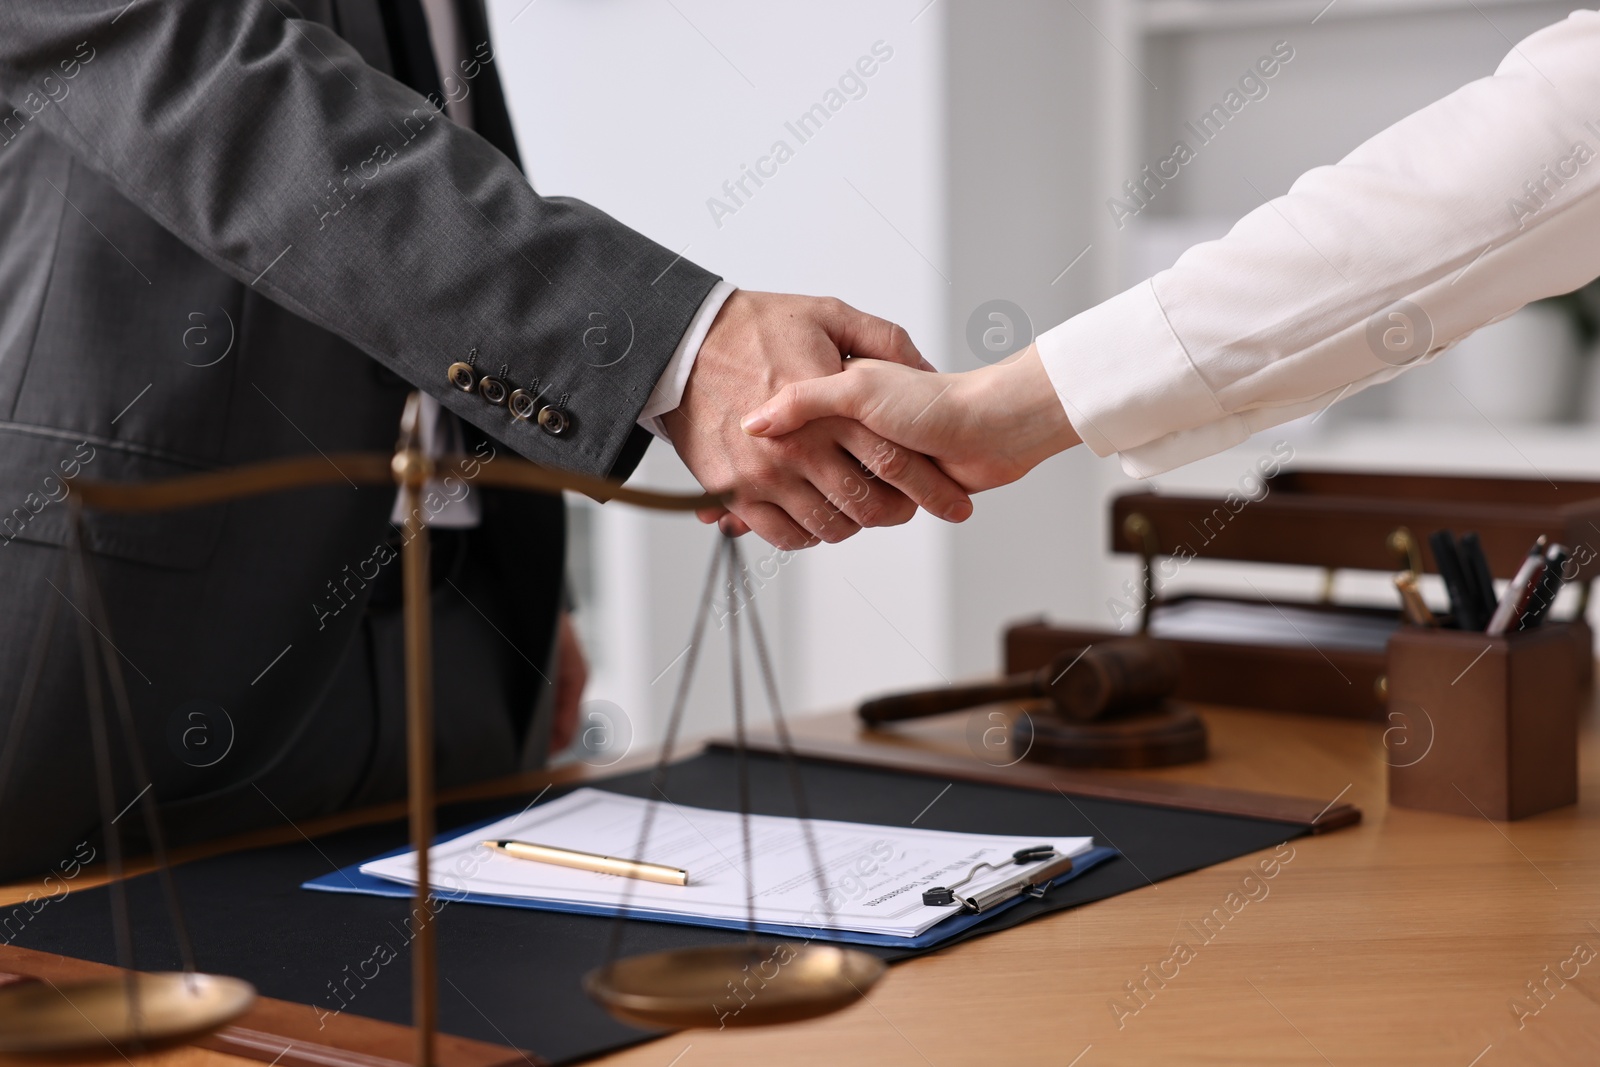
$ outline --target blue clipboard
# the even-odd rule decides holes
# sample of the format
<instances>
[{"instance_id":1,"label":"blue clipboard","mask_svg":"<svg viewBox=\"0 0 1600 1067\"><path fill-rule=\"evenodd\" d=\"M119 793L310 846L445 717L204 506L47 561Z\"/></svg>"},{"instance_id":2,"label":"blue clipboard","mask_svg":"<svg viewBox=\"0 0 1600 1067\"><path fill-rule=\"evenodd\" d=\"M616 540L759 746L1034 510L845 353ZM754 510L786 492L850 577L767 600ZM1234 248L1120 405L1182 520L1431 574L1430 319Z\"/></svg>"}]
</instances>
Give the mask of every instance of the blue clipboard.
<instances>
[{"instance_id":1,"label":"blue clipboard","mask_svg":"<svg viewBox=\"0 0 1600 1067\"><path fill-rule=\"evenodd\" d=\"M923 949L935 947L1029 897L1023 894L979 913L956 913L914 938L763 923L754 924L757 932L796 939L840 942L894 948ZM573 914L613 917L622 914L631 919L743 931L747 928L743 921L691 917L632 906L625 909L600 905L576 905L476 893L435 893L436 900ZM413 887L364 874L359 869L362 864L410 852L408 845L303 883L302 888L315 891L407 899L413 896ZM1050 887L1064 884L1084 872L1120 854L1112 848L1098 846L1074 858L1073 869L1050 883ZM498 817L436 836L437 845L496 822Z\"/></svg>"}]
</instances>

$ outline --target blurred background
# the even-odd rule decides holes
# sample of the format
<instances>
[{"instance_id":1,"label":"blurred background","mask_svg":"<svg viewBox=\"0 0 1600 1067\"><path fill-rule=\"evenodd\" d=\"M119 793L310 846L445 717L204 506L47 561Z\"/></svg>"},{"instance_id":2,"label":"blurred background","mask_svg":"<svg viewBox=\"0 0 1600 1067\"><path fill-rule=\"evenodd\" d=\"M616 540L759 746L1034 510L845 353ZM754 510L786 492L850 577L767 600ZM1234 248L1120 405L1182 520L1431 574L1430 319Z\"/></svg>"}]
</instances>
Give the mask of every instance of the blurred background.
<instances>
[{"instance_id":1,"label":"blurred background","mask_svg":"<svg viewBox=\"0 0 1600 1067\"><path fill-rule=\"evenodd\" d=\"M829 294L903 325L941 370L968 370L1169 265L1191 244L1217 237L1308 169L1334 162L1384 126L1493 70L1518 40L1574 10L1573 4L1507 0L762 0L492 0L496 48L531 178L542 193L583 198L743 288ZM1109 553L1108 499L1137 485L1116 463L1077 449L1042 466L1022 483L980 496L974 518L957 527L929 518L788 556L747 537L753 601L774 643L786 709L799 713L849 706L866 694L996 672L1004 624L1039 615L1114 629L1136 561ZM1225 490L1252 476L1258 459L1288 445L1296 465L1485 472L1547 478L1600 475L1600 367L1590 318L1579 300L1545 301L1478 333L1433 364L1154 482L1158 491ZM715 535L694 521L574 502L572 572L593 667L582 758L601 763L659 735L684 666L689 626ZM1321 572L1195 561L1175 585L1313 598ZM715 618L688 709L690 735L727 729L730 704L725 647ZM694 483L668 447L652 447L634 484L686 488ZM1124 186L1169 156L1178 139L1196 150L1175 178L1135 201ZM1337 598L1392 604L1386 575L1339 575ZM1189 128L1233 91L1245 104L1203 142ZM1273 77L1239 85L1263 56L1278 60Z\"/></svg>"}]
</instances>

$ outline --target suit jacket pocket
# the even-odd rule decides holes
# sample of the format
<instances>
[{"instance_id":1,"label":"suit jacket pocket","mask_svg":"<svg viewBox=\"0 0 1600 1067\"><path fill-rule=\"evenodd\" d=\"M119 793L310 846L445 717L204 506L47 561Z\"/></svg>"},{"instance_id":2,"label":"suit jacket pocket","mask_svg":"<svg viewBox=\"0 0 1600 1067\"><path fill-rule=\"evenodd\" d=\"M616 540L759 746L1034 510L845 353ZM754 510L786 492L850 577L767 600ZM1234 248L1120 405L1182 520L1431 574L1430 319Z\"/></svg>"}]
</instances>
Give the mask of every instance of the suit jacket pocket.
<instances>
[{"instance_id":1,"label":"suit jacket pocket","mask_svg":"<svg viewBox=\"0 0 1600 1067\"><path fill-rule=\"evenodd\" d=\"M0 553L15 540L62 546L68 543L70 530L69 497L83 480L123 482L153 481L196 472L196 468L142 452L138 446L46 427L12 424L0 427ZM91 552L172 570L193 570L208 564L220 535L227 505L138 515L85 510L86 539Z\"/></svg>"}]
</instances>

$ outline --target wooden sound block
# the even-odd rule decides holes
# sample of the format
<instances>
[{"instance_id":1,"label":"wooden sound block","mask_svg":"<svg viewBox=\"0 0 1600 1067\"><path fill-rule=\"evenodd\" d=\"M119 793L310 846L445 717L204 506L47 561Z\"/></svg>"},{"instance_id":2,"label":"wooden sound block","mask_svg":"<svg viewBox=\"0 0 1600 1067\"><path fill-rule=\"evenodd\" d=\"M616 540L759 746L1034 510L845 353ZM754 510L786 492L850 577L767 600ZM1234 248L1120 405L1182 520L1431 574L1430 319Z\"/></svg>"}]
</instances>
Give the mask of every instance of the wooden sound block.
<instances>
[{"instance_id":1,"label":"wooden sound block","mask_svg":"<svg viewBox=\"0 0 1600 1067\"><path fill-rule=\"evenodd\" d=\"M1117 717L1077 723L1048 713L1019 715L1011 724L1011 749L1031 761L1069 767L1130 769L1167 766L1203 760L1207 754L1207 732L1203 720L1185 704L1167 701L1154 711L1121 714Z\"/></svg>"}]
</instances>

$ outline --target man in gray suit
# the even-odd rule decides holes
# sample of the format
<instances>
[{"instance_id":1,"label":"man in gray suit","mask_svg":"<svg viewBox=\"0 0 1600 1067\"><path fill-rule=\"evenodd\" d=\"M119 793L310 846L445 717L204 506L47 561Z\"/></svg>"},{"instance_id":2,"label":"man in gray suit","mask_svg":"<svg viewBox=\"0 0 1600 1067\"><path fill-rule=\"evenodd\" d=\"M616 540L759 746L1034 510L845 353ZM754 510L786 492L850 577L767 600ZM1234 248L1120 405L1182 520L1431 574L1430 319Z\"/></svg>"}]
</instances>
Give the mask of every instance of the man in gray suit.
<instances>
[{"instance_id":1,"label":"man in gray suit","mask_svg":"<svg viewBox=\"0 0 1600 1067\"><path fill-rule=\"evenodd\" d=\"M735 419L786 382L836 372L847 355L921 362L902 330L833 301L739 291L584 203L538 196L521 173L481 0L7 0L0 8L0 591L0 734L15 760L0 798L0 877L51 869L100 832L75 640L79 608L62 566L72 479L143 481L282 456L391 448L403 399L415 387L431 398L430 432L489 463L508 453L583 473L625 478L655 431L669 438L703 485L731 496L726 522L789 548L908 519L918 503L946 518L965 518L971 503L937 467L839 419L776 442L747 437ZM395 553L408 517L392 513L394 493L351 484L156 516L90 515L90 540L152 780L140 782L119 759L115 809L150 789L178 841L306 817L397 795L404 788ZM440 780L447 785L508 772L542 751L562 588L563 520L560 500L484 491L463 483L439 487L427 506L434 525ZM38 620L53 597L60 609L30 721L19 732L13 708Z\"/></svg>"}]
</instances>

